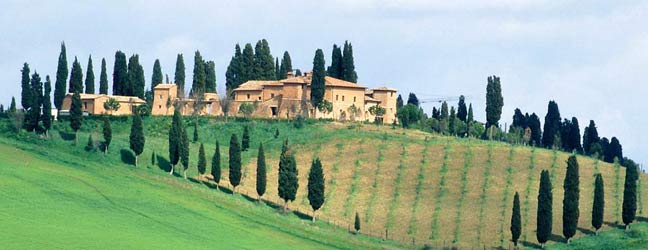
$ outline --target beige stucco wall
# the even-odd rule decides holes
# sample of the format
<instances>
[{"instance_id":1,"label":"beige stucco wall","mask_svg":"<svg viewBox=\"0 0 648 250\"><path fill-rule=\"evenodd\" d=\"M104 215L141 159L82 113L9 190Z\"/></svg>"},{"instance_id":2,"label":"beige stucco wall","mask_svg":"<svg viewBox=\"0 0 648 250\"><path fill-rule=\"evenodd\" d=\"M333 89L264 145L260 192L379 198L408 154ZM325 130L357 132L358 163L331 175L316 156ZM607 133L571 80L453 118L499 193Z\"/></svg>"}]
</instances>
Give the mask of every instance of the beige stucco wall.
<instances>
[{"instance_id":1,"label":"beige stucco wall","mask_svg":"<svg viewBox=\"0 0 648 250\"><path fill-rule=\"evenodd\" d=\"M373 90L373 98L377 100L381 101L381 105L386 111L383 117L383 123L388 124L393 123L396 119L396 105L397 95L396 91L378 90Z\"/></svg>"},{"instance_id":2,"label":"beige stucco wall","mask_svg":"<svg viewBox=\"0 0 648 250\"><path fill-rule=\"evenodd\" d=\"M158 88L154 89L154 98L151 112L153 116L154 115L172 115L175 109L173 104L177 99L177 86L173 85L168 88Z\"/></svg>"},{"instance_id":3,"label":"beige stucco wall","mask_svg":"<svg viewBox=\"0 0 648 250\"><path fill-rule=\"evenodd\" d=\"M131 115L134 107L144 104L137 102L130 102L122 100L118 100L120 104L120 108L118 110L109 112L104 109L104 104L111 96L100 96L93 99L85 98L81 100L82 106L83 111L93 115L107 114L112 115ZM72 95L68 93L65 97L63 101L61 110L70 110L71 105Z\"/></svg>"}]
</instances>

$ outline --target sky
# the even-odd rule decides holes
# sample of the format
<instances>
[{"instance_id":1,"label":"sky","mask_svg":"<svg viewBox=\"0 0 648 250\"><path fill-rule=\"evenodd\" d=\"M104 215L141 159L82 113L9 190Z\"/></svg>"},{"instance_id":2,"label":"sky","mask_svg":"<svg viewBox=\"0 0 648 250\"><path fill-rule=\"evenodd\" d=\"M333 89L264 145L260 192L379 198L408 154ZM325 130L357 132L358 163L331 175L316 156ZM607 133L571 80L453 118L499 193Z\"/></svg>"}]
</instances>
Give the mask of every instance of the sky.
<instances>
[{"instance_id":1,"label":"sky","mask_svg":"<svg viewBox=\"0 0 648 250\"><path fill-rule=\"evenodd\" d=\"M225 70L234 51L234 44L256 43L259 39L267 38L273 55L279 57L287 50L291 56L294 69L311 70L315 49L323 48L328 65L333 44L343 44L346 39L353 44L355 64L359 83L368 87L389 86L397 88L403 96L413 91L421 99L440 99L466 95L468 102L472 103L477 120L485 120L485 92L488 75L501 76L504 102L501 124L510 124L514 108L520 108L523 112L538 113L543 124L549 99L558 103L562 117L578 117L582 131L591 119L597 123L599 135L609 137L616 136L622 143L625 155L642 163L648 163L648 155L643 154L648 146L640 142L648 140L648 134L641 130L648 118L642 111L648 91L648 30L644 28L648 20L648 2L642 1L454 0L382 0L274 1L270 0L170 1L62 1L1 0L0 5L0 66L1 85L0 102L7 107L13 95L20 104L20 70L25 61L43 77L49 74L54 80L61 41L66 41L69 67L77 56L85 72L88 56L92 55L97 82L101 59L106 58L110 85L115 51L120 50L129 55L138 53L149 85L154 61L160 59L163 72L173 79L176 57L179 52L185 56L187 82L191 82L194 52L199 49L204 59L216 61L217 89L224 92ZM437 103L427 103L422 106L428 114Z\"/></svg>"}]
</instances>

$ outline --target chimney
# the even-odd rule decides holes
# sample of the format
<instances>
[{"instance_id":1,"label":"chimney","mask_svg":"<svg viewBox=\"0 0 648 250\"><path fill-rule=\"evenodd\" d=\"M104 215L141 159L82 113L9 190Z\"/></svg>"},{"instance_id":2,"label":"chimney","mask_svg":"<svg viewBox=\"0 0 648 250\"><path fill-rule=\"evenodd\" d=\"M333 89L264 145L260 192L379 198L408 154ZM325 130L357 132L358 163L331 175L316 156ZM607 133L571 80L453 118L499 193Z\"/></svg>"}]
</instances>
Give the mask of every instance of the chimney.
<instances>
[{"instance_id":1,"label":"chimney","mask_svg":"<svg viewBox=\"0 0 648 250\"><path fill-rule=\"evenodd\" d=\"M294 77L293 76L293 72L291 71L287 71L286 75L287 77L288 78Z\"/></svg>"},{"instance_id":2,"label":"chimney","mask_svg":"<svg viewBox=\"0 0 648 250\"><path fill-rule=\"evenodd\" d=\"M306 71L304 74L305 77L307 78L311 78L312 76L312 71Z\"/></svg>"}]
</instances>

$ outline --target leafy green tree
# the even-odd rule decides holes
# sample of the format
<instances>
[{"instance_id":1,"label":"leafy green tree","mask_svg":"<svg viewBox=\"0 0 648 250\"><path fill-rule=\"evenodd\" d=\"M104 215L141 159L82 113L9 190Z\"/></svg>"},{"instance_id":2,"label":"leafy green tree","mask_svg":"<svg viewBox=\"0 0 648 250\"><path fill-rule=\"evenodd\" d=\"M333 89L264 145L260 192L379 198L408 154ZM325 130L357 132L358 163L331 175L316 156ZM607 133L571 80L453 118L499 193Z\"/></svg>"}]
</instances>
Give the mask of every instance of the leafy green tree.
<instances>
[{"instance_id":1,"label":"leafy green tree","mask_svg":"<svg viewBox=\"0 0 648 250\"><path fill-rule=\"evenodd\" d=\"M249 117L254 111L254 109L255 109L253 104L248 102L243 102L239 107L239 113L245 114L244 115L245 117Z\"/></svg>"},{"instance_id":2,"label":"leafy green tree","mask_svg":"<svg viewBox=\"0 0 648 250\"><path fill-rule=\"evenodd\" d=\"M32 95L33 93L30 82L30 71L28 63L24 63L21 72L22 73L21 80L21 104L24 110L29 110L33 102Z\"/></svg>"},{"instance_id":3,"label":"leafy green tree","mask_svg":"<svg viewBox=\"0 0 648 250\"><path fill-rule=\"evenodd\" d=\"M106 65L105 58L102 58L101 67L100 79L99 94L108 94L108 82L107 78Z\"/></svg>"},{"instance_id":4,"label":"leafy green tree","mask_svg":"<svg viewBox=\"0 0 648 250\"><path fill-rule=\"evenodd\" d=\"M250 145L250 139L249 130L248 126L245 126L244 128L241 145L242 149L242 151L246 151L249 149Z\"/></svg>"},{"instance_id":5,"label":"leafy green tree","mask_svg":"<svg viewBox=\"0 0 648 250\"><path fill-rule=\"evenodd\" d=\"M108 98L104 103L103 105L105 110L111 113L118 110L121 106L121 104L114 98Z\"/></svg>"},{"instance_id":6,"label":"leafy green tree","mask_svg":"<svg viewBox=\"0 0 648 250\"><path fill-rule=\"evenodd\" d=\"M131 96L136 96L143 99L144 98L145 80L143 69L139 62L139 55L135 54L129 58L128 67L128 81L129 91L126 92L126 95Z\"/></svg>"},{"instance_id":7,"label":"leafy green tree","mask_svg":"<svg viewBox=\"0 0 648 250\"><path fill-rule=\"evenodd\" d=\"M174 77L174 81L177 86L177 94L179 98L183 98L184 96L185 80L185 65L183 57L183 54L177 54L175 73Z\"/></svg>"},{"instance_id":8,"label":"leafy green tree","mask_svg":"<svg viewBox=\"0 0 648 250\"><path fill-rule=\"evenodd\" d=\"M351 44L346 41L345 42L343 50L342 62L343 66L342 76L342 80L348 81L350 82L357 83L357 74L355 70L353 53L353 49Z\"/></svg>"},{"instance_id":9,"label":"leafy green tree","mask_svg":"<svg viewBox=\"0 0 648 250\"><path fill-rule=\"evenodd\" d=\"M61 42L61 51L58 58L58 65L57 69L55 85L54 94L54 104L57 109L61 111L63 100L66 94L68 71L65 42Z\"/></svg>"},{"instance_id":10,"label":"leafy green tree","mask_svg":"<svg viewBox=\"0 0 648 250\"><path fill-rule=\"evenodd\" d=\"M103 129L104 145L104 154L108 154L108 150L112 140L112 130L110 121L106 115L103 119L103 126L102 131Z\"/></svg>"},{"instance_id":11,"label":"leafy green tree","mask_svg":"<svg viewBox=\"0 0 648 250\"><path fill-rule=\"evenodd\" d=\"M70 77L69 92L72 93L76 92L83 93L83 75L81 66L76 57L75 58L72 67L70 75Z\"/></svg>"},{"instance_id":12,"label":"leafy green tree","mask_svg":"<svg viewBox=\"0 0 648 250\"><path fill-rule=\"evenodd\" d=\"M465 122L467 122L467 115L468 113L467 108L465 102L465 98L462 94L459 98L458 106L457 111L457 118L462 121Z\"/></svg>"},{"instance_id":13,"label":"leafy green tree","mask_svg":"<svg viewBox=\"0 0 648 250\"><path fill-rule=\"evenodd\" d=\"M206 158L205 153L204 146L201 142L199 150L197 167L198 171L202 177L205 173L206 169Z\"/></svg>"},{"instance_id":14,"label":"leafy green tree","mask_svg":"<svg viewBox=\"0 0 648 250\"><path fill-rule=\"evenodd\" d=\"M634 165L634 163L630 163L632 164L626 166L626 171L623 196L622 215L623 224L625 224L626 231L630 231L630 224L634 221L636 217L637 203L637 190L638 170L638 166Z\"/></svg>"},{"instance_id":15,"label":"leafy green tree","mask_svg":"<svg viewBox=\"0 0 648 250\"><path fill-rule=\"evenodd\" d=\"M316 215L316 211L323 205L325 197L324 198L325 190L325 183L323 171L321 162L319 158L315 158L312 162L308 178L308 197L313 213L312 220L314 223Z\"/></svg>"},{"instance_id":16,"label":"leafy green tree","mask_svg":"<svg viewBox=\"0 0 648 250\"><path fill-rule=\"evenodd\" d=\"M311 97L310 95L312 105L316 107L321 103L324 97L325 93L325 79L326 73L324 68L325 66L324 55L321 49L317 49L315 55L313 62L313 74L311 84Z\"/></svg>"},{"instance_id":17,"label":"leafy green tree","mask_svg":"<svg viewBox=\"0 0 648 250\"><path fill-rule=\"evenodd\" d=\"M209 61L205 63L206 79L206 87L205 91L208 93L216 93L216 78L215 65L214 61Z\"/></svg>"},{"instance_id":18,"label":"leafy green tree","mask_svg":"<svg viewBox=\"0 0 648 250\"><path fill-rule=\"evenodd\" d=\"M355 232L358 233L360 231L361 227L359 214L357 212L355 213L354 226Z\"/></svg>"},{"instance_id":19,"label":"leafy green tree","mask_svg":"<svg viewBox=\"0 0 648 250\"><path fill-rule=\"evenodd\" d=\"M338 79L342 79L343 67L343 61L342 63L343 58L341 48L334 44L333 47L331 61L331 66L328 67L327 71L327 75L334 78Z\"/></svg>"},{"instance_id":20,"label":"leafy green tree","mask_svg":"<svg viewBox=\"0 0 648 250\"><path fill-rule=\"evenodd\" d=\"M241 177L241 148L238 141L236 134L232 134L230 141L229 154L229 179L232 186L232 191L234 195L236 188L240 183Z\"/></svg>"},{"instance_id":21,"label":"leafy green tree","mask_svg":"<svg viewBox=\"0 0 648 250\"><path fill-rule=\"evenodd\" d=\"M87 70L85 82L85 93L88 94L94 94L95 92L95 78L93 68L92 60L91 56L89 56Z\"/></svg>"},{"instance_id":22,"label":"leafy green tree","mask_svg":"<svg viewBox=\"0 0 648 250\"><path fill-rule=\"evenodd\" d=\"M162 73L161 66L159 59L156 59L154 63L153 70L153 72L151 80L151 89L154 89L157 85L162 83L163 79Z\"/></svg>"},{"instance_id":23,"label":"leafy green tree","mask_svg":"<svg viewBox=\"0 0 648 250\"><path fill-rule=\"evenodd\" d=\"M211 174L215 183L216 183L216 187L218 190L220 180L221 178L221 166L220 153L219 144L217 140L214 154L212 158L212 163Z\"/></svg>"},{"instance_id":24,"label":"leafy green tree","mask_svg":"<svg viewBox=\"0 0 648 250\"><path fill-rule=\"evenodd\" d=\"M120 51L115 52L115 59L113 71L113 85L112 87L113 95L127 95L130 88L128 85L128 68L127 61L125 53Z\"/></svg>"},{"instance_id":25,"label":"leafy green tree","mask_svg":"<svg viewBox=\"0 0 648 250\"><path fill-rule=\"evenodd\" d=\"M493 125L498 127L500 118L501 118L502 108L504 104L504 100L501 91L502 91L500 82L500 78L496 76L489 76L487 80L488 82L487 86L486 103L486 112L487 120L486 127L489 128Z\"/></svg>"},{"instance_id":26,"label":"leafy green tree","mask_svg":"<svg viewBox=\"0 0 648 250\"><path fill-rule=\"evenodd\" d=\"M402 127L404 128L408 128L412 125L418 122L422 117L422 110L418 107L412 104L408 104L399 110L398 110L396 115L399 120Z\"/></svg>"},{"instance_id":27,"label":"leafy green tree","mask_svg":"<svg viewBox=\"0 0 648 250\"><path fill-rule=\"evenodd\" d=\"M536 235L538 241L541 245L543 249L545 244L549 238L552 234L552 227L553 223L552 216L552 206L553 202L552 187L549 171L545 170L542 170L541 174L538 198L537 221Z\"/></svg>"},{"instance_id":28,"label":"leafy green tree","mask_svg":"<svg viewBox=\"0 0 648 250\"><path fill-rule=\"evenodd\" d=\"M564 188L563 211L563 234L567 240L568 245L570 242L571 238L575 235L578 223L579 215L579 168L576 156L573 155L568 158L567 165L567 169L563 187Z\"/></svg>"},{"instance_id":29,"label":"leafy green tree","mask_svg":"<svg viewBox=\"0 0 648 250\"><path fill-rule=\"evenodd\" d=\"M404 106L402 96L399 94L397 98L397 105L396 103L397 110L398 110Z\"/></svg>"},{"instance_id":30,"label":"leafy green tree","mask_svg":"<svg viewBox=\"0 0 648 250\"><path fill-rule=\"evenodd\" d=\"M47 75L46 80L44 84L44 89L43 96L41 101L42 105L42 116L41 118L44 130L46 136L50 136L49 135L48 131L50 130L52 123L52 114L51 93L51 81L49 75Z\"/></svg>"},{"instance_id":31,"label":"leafy green tree","mask_svg":"<svg viewBox=\"0 0 648 250\"><path fill-rule=\"evenodd\" d=\"M206 74L205 65L202 57L199 51L196 51L194 57L193 80L191 91L192 94L196 96L202 96L203 93L205 93L206 83Z\"/></svg>"},{"instance_id":32,"label":"leafy green tree","mask_svg":"<svg viewBox=\"0 0 648 250\"><path fill-rule=\"evenodd\" d=\"M561 119L559 109L557 103L554 101L550 101L548 105L548 111L545 117L545 120L542 139L542 144L547 148L551 148L554 144L556 136L560 131L561 123Z\"/></svg>"},{"instance_id":33,"label":"leafy green tree","mask_svg":"<svg viewBox=\"0 0 648 250\"><path fill-rule=\"evenodd\" d=\"M266 173L267 169L266 168L265 154L264 153L263 144L261 143L259 147L257 158L256 179L256 189L259 202L266 191L267 174Z\"/></svg>"},{"instance_id":34,"label":"leafy green tree","mask_svg":"<svg viewBox=\"0 0 648 250\"><path fill-rule=\"evenodd\" d=\"M83 115L81 98L80 97L79 93L78 91L73 94L71 102L70 113L70 126L75 132L75 146L78 142L78 130L81 128L82 124Z\"/></svg>"},{"instance_id":35,"label":"leafy green tree","mask_svg":"<svg viewBox=\"0 0 648 250\"><path fill-rule=\"evenodd\" d=\"M591 221L597 235L602 225L604 217L604 209L605 205L604 194L604 184L602 176L599 172L595 177L595 185L593 202L592 213L592 219Z\"/></svg>"},{"instance_id":36,"label":"leafy green tree","mask_svg":"<svg viewBox=\"0 0 648 250\"><path fill-rule=\"evenodd\" d=\"M298 171L296 166L296 162L294 154L288 146L288 141L286 140L283 145L279 163L278 186L278 194L284 201L283 211L286 212L287 210L287 206L289 201L294 201L296 197L296 193L299 186L298 181Z\"/></svg>"},{"instance_id":37,"label":"leafy green tree","mask_svg":"<svg viewBox=\"0 0 648 250\"><path fill-rule=\"evenodd\" d=\"M135 156L135 166L139 165L138 164L138 157L143 151L145 143L145 138L141 118L139 114L135 113L132 120L132 124L130 133L129 140L130 149L134 152Z\"/></svg>"},{"instance_id":38,"label":"leafy green tree","mask_svg":"<svg viewBox=\"0 0 648 250\"><path fill-rule=\"evenodd\" d=\"M226 71L226 89L228 92L236 88L241 84L242 75L242 57L241 50L239 44L235 44L235 54L231 59Z\"/></svg>"},{"instance_id":39,"label":"leafy green tree","mask_svg":"<svg viewBox=\"0 0 648 250\"><path fill-rule=\"evenodd\" d=\"M174 166L179 163L181 148L181 134L183 123L182 125L182 120L180 110L176 109L173 116L171 128L170 127L168 139L169 143L168 149L169 151L170 173L168 174L172 175L174 171Z\"/></svg>"},{"instance_id":40,"label":"leafy green tree","mask_svg":"<svg viewBox=\"0 0 648 250\"><path fill-rule=\"evenodd\" d=\"M512 237L512 239L511 239L514 244L515 249L519 248L518 247L518 241L521 234L521 223L520 206L519 195L517 191L514 196L513 206L512 211L511 224L510 228Z\"/></svg>"}]
</instances>

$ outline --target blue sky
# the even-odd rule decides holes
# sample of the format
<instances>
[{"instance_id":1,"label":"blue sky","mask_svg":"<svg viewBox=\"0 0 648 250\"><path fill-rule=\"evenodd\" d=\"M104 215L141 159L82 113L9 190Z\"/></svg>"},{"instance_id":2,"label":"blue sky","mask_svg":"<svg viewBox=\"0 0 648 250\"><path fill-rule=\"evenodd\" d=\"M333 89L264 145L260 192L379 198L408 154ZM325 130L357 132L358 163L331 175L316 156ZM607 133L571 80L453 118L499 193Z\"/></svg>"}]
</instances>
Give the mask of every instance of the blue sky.
<instances>
[{"instance_id":1,"label":"blue sky","mask_svg":"<svg viewBox=\"0 0 648 250\"><path fill-rule=\"evenodd\" d=\"M187 78L190 83L194 50L200 50L204 58L216 61L218 90L224 90L224 73L236 43L253 43L262 38L269 40L273 56L279 56L288 49L295 68L310 69L316 48L324 49L328 65L333 42L339 44L347 40L353 43L356 67L360 83L369 86L389 85L397 88L405 95L414 91L421 99L465 94L474 105L476 118L484 120L486 78L490 75L501 76L505 105L501 123L510 123L513 111L517 106L525 112L536 112L543 120L549 100L557 100L563 117L577 116L582 128L591 119L596 121L601 136L617 136L623 145L625 155L642 162L648 162L648 156L642 154L648 146L642 144L648 137L640 128L648 122L648 117L642 113L648 88L648 31L644 28L648 20L648 3L639 1L617 1L473 0L441 1L437 0L279 1L25 1L3 0L0 5L0 73L3 77L0 102L7 106L12 96L20 96L20 69L24 61L42 75L55 76L60 42L67 43L69 66L76 55L85 70L88 56L92 54L97 79L101 58L106 57L110 77L115 50L139 54L148 82L155 58L161 59L163 72L172 78L176 55L183 52L187 66ZM430 112L432 105L425 105L426 112Z\"/></svg>"}]
</instances>

